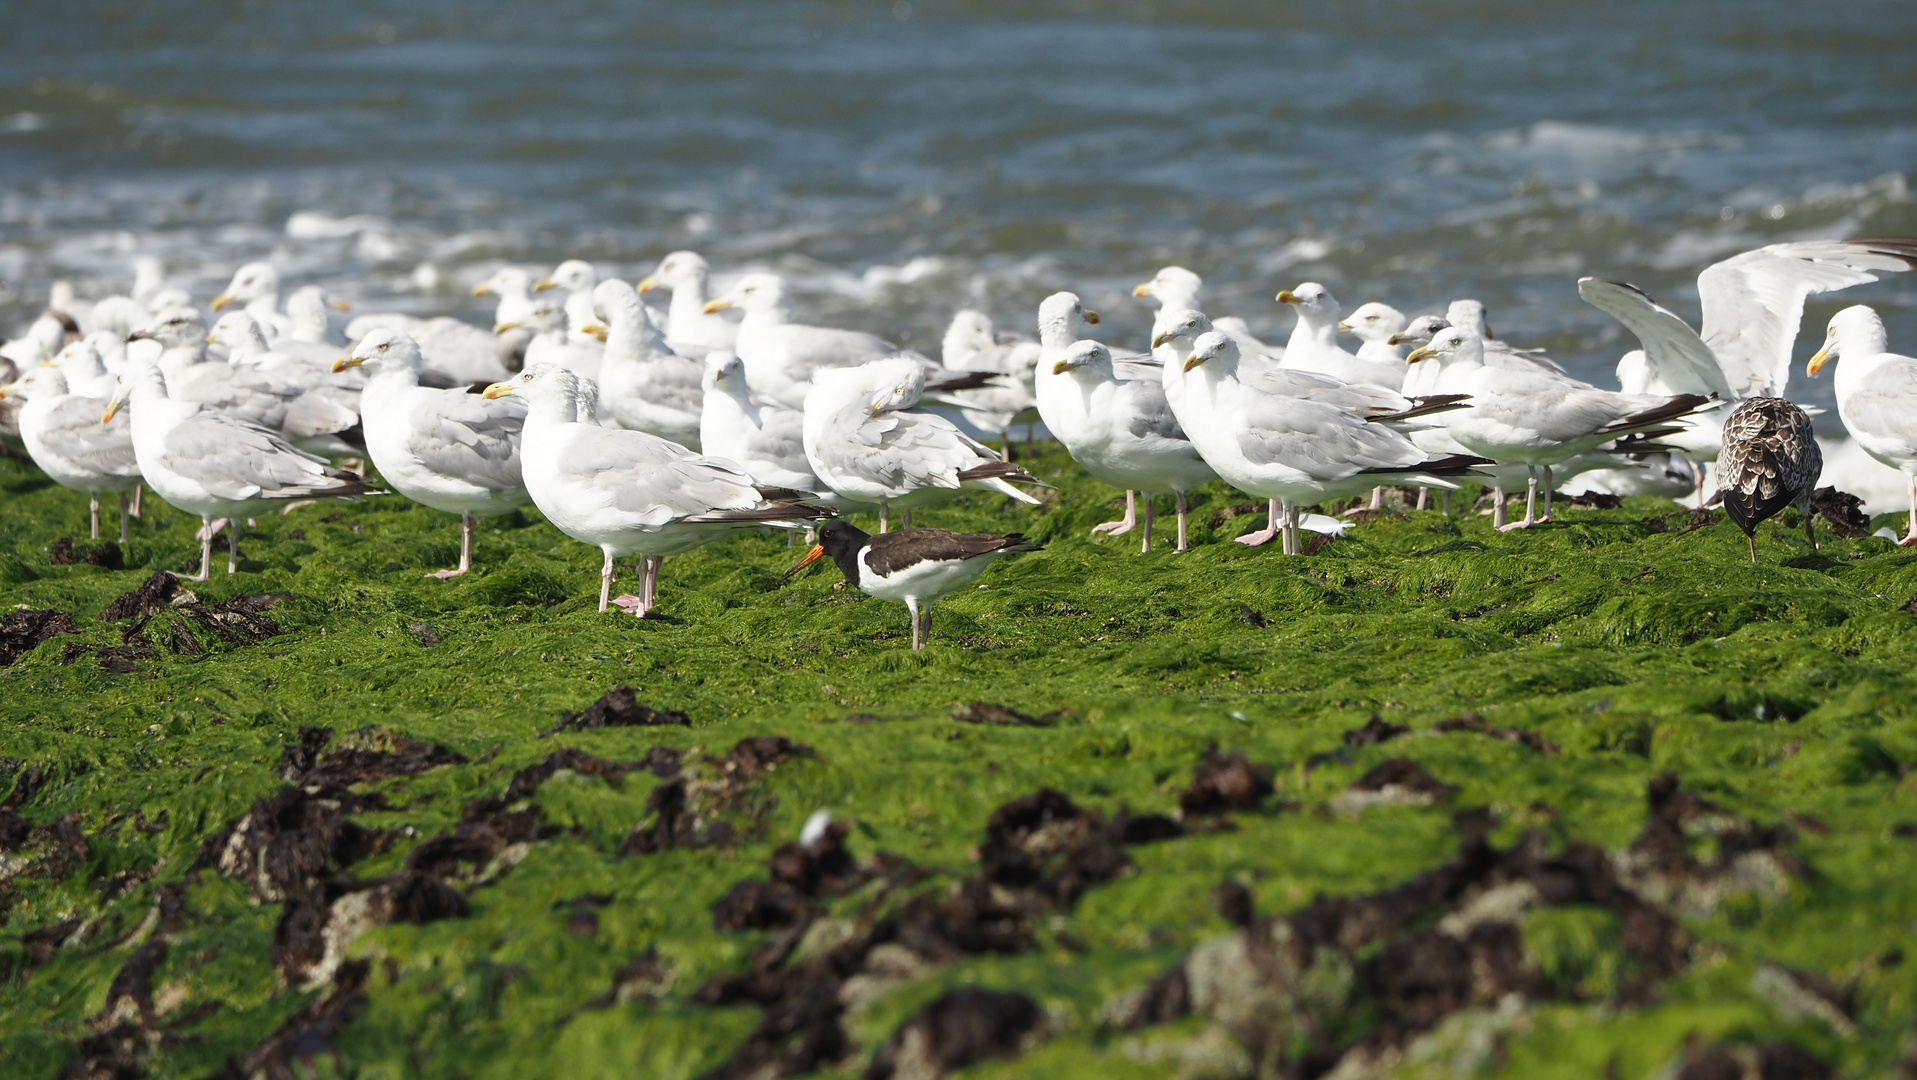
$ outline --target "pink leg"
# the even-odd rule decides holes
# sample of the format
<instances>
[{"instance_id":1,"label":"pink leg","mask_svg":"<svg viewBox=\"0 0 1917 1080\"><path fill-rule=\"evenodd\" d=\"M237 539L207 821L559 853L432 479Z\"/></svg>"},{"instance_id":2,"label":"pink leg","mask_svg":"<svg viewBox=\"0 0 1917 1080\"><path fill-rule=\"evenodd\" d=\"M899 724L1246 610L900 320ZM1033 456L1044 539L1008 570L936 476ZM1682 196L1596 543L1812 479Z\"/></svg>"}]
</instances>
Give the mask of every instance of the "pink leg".
<instances>
[{"instance_id":1,"label":"pink leg","mask_svg":"<svg viewBox=\"0 0 1917 1080\"><path fill-rule=\"evenodd\" d=\"M922 649L923 645L921 633L921 614L916 600L908 598L907 603L912 625L912 650L917 651Z\"/></svg>"},{"instance_id":2,"label":"pink leg","mask_svg":"<svg viewBox=\"0 0 1917 1080\"><path fill-rule=\"evenodd\" d=\"M1528 473L1526 511L1524 520L1499 526L1501 532L1527 528L1537 523L1536 510L1538 483L1537 470L1535 466L1528 466Z\"/></svg>"},{"instance_id":3,"label":"pink leg","mask_svg":"<svg viewBox=\"0 0 1917 1080\"><path fill-rule=\"evenodd\" d=\"M123 492L118 495L120 518L120 533L119 542L125 544L129 542L128 525L128 496Z\"/></svg>"},{"instance_id":4,"label":"pink leg","mask_svg":"<svg viewBox=\"0 0 1917 1080\"><path fill-rule=\"evenodd\" d=\"M879 525L878 532L883 534L889 531L889 502L881 501Z\"/></svg>"},{"instance_id":5,"label":"pink leg","mask_svg":"<svg viewBox=\"0 0 1917 1080\"><path fill-rule=\"evenodd\" d=\"M198 574L186 578L175 571L174 576L185 580L206 581L210 576L210 565L213 537L219 529L211 520L203 519L203 527L198 537L202 542L202 558ZM225 524L225 519L221 519L221 525Z\"/></svg>"},{"instance_id":6,"label":"pink leg","mask_svg":"<svg viewBox=\"0 0 1917 1080\"><path fill-rule=\"evenodd\" d=\"M1492 511L1494 528L1502 530L1506 524L1506 494L1501 482L1494 486L1494 506Z\"/></svg>"},{"instance_id":7,"label":"pink leg","mask_svg":"<svg viewBox=\"0 0 1917 1080\"><path fill-rule=\"evenodd\" d=\"M1423 511L1428 509L1430 488L1426 487L1420 487L1418 491L1418 496L1416 506L1416 510Z\"/></svg>"},{"instance_id":8,"label":"pink leg","mask_svg":"<svg viewBox=\"0 0 1917 1080\"><path fill-rule=\"evenodd\" d=\"M90 539L99 540L99 515L100 505L97 493L90 493Z\"/></svg>"},{"instance_id":9,"label":"pink leg","mask_svg":"<svg viewBox=\"0 0 1917 1080\"><path fill-rule=\"evenodd\" d=\"M611 549L605 549L602 571L602 585L599 600L598 613L605 613L608 607L610 590L614 569L613 565L614 561Z\"/></svg>"},{"instance_id":10,"label":"pink leg","mask_svg":"<svg viewBox=\"0 0 1917 1080\"><path fill-rule=\"evenodd\" d=\"M143 482L138 482L135 487L133 497L131 512L133 516L138 517L142 516L142 500L144 487Z\"/></svg>"},{"instance_id":11,"label":"pink leg","mask_svg":"<svg viewBox=\"0 0 1917 1080\"><path fill-rule=\"evenodd\" d=\"M1374 487L1372 492L1369 507L1372 510L1378 510L1382 509L1382 499L1383 485Z\"/></svg>"},{"instance_id":12,"label":"pink leg","mask_svg":"<svg viewBox=\"0 0 1917 1080\"><path fill-rule=\"evenodd\" d=\"M1136 499L1138 494L1132 488L1125 491L1126 501L1126 509L1123 518L1117 521L1104 523L1094 526L1090 533L1095 536L1107 532L1113 535L1120 535L1131 531L1137 523Z\"/></svg>"},{"instance_id":13,"label":"pink leg","mask_svg":"<svg viewBox=\"0 0 1917 1080\"><path fill-rule=\"evenodd\" d=\"M1151 546L1152 531L1154 522L1154 497L1147 492L1143 498L1142 531L1142 538L1141 553L1149 553Z\"/></svg>"},{"instance_id":14,"label":"pink leg","mask_svg":"<svg viewBox=\"0 0 1917 1080\"><path fill-rule=\"evenodd\" d=\"M454 569L445 569L425 574L429 578L447 579L463 575L470 570L475 518L470 512L462 515L461 534L461 551L458 567Z\"/></svg>"},{"instance_id":15,"label":"pink leg","mask_svg":"<svg viewBox=\"0 0 1917 1080\"><path fill-rule=\"evenodd\" d=\"M1906 536L1899 541L1900 546L1908 546L1917 545L1917 474L1908 479L1909 517L1909 522Z\"/></svg>"},{"instance_id":16,"label":"pink leg","mask_svg":"<svg viewBox=\"0 0 1917 1080\"><path fill-rule=\"evenodd\" d=\"M1259 546L1269 542L1278 535L1279 527L1278 521L1279 507L1278 499L1268 500L1268 524L1265 529L1242 535L1236 538L1237 542L1251 546Z\"/></svg>"},{"instance_id":17,"label":"pink leg","mask_svg":"<svg viewBox=\"0 0 1917 1080\"><path fill-rule=\"evenodd\" d=\"M1539 523L1549 522L1554 519L1553 511L1554 495L1554 476L1552 468L1548 465L1542 467L1542 493L1543 511L1541 516L1537 519Z\"/></svg>"},{"instance_id":18,"label":"pink leg","mask_svg":"<svg viewBox=\"0 0 1917 1080\"><path fill-rule=\"evenodd\" d=\"M1187 535L1188 509L1187 497L1184 492L1176 492L1177 534L1177 550L1182 552L1188 550Z\"/></svg>"}]
</instances>

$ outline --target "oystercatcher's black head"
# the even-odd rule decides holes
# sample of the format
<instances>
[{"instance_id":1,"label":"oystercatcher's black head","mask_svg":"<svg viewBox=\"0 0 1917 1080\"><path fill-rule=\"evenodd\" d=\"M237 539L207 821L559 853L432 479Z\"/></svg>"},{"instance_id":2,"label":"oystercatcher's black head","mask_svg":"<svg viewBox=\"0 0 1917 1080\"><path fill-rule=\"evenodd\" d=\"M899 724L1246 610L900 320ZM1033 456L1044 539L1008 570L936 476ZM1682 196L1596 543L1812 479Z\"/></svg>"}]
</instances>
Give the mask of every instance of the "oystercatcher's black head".
<instances>
[{"instance_id":1,"label":"oystercatcher's black head","mask_svg":"<svg viewBox=\"0 0 1917 1080\"><path fill-rule=\"evenodd\" d=\"M836 519L825 522L819 529L818 541L797 564L785 573L788 578L802 570L823 556L830 556L839 567L847 582L857 586L860 580L858 561L859 553L871 539L869 535L843 519Z\"/></svg>"}]
</instances>

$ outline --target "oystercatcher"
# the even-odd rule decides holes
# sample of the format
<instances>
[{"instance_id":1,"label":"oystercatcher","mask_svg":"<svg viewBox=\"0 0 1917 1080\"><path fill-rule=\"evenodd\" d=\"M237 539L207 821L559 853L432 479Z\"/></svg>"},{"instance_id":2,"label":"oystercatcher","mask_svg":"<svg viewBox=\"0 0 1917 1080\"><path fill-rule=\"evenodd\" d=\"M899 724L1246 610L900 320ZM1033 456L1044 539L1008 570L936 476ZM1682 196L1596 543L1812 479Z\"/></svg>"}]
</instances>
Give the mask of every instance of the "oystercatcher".
<instances>
[{"instance_id":1,"label":"oystercatcher","mask_svg":"<svg viewBox=\"0 0 1917 1080\"><path fill-rule=\"evenodd\" d=\"M829 554L847 580L871 596L904 602L913 616L913 650L921 649L929 634L929 615L933 602L977 580L991 563L1003 555L1041 549L1041 544L1029 542L1021 534L959 533L941 529L921 528L871 535L840 519L822 524L818 541L787 574L788 578Z\"/></svg>"}]
</instances>

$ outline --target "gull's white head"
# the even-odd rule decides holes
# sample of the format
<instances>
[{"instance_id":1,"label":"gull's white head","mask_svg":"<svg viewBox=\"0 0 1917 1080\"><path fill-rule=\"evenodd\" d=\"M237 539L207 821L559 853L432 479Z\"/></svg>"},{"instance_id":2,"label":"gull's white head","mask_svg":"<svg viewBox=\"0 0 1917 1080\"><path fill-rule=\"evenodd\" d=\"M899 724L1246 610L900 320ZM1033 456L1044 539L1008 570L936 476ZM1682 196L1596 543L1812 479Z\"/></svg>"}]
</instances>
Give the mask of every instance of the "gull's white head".
<instances>
[{"instance_id":1,"label":"gull's white head","mask_svg":"<svg viewBox=\"0 0 1917 1080\"><path fill-rule=\"evenodd\" d=\"M1829 322L1824 345L1808 362L1807 373L1815 377L1828 363L1847 355L1857 358L1888 352L1887 332L1879 314L1868 305L1854 305L1838 311Z\"/></svg>"},{"instance_id":2,"label":"gull's white head","mask_svg":"<svg viewBox=\"0 0 1917 1080\"><path fill-rule=\"evenodd\" d=\"M598 278L592 264L582 260L573 259L562 262L550 275L535 282L532 287L535 292L558 289L571 293L592 290Z\"/></svg>"},{"instance_id":3,"label":"gull's white head","mask_svg":"<svg viewBox=\"0 0 1917 1080\"><path fill-rule=\"evenodd\" d=\"M152 319L152 313L132 297L120 296L111 296L96 303L91 314L91 322L96 331L103 331L116 334L121 341Z\"/></svg>"},{"instance_id":4,"label":"gull's white head","mask_svg":"<svg viewBox=\"0 0 1917 1080\"><path fill-rule=\"evenodd\" d=\"M662 259L655 271L637 283L637 291L644 293L662 287L672 291L687 287L703 288L708 276L708 264L702 256L693 251L683 250L670 253Z\"/></svg>"},{"instance_id":5,"label":"gull's white head","mask_svg":"<svg viewBox=\"0 0 1917 1080\"><path fill-rule=\"evenodd\" d=\"M1185 309L1168 313L1164 329L1154 336L1151 344L1154 349L1181 339L1191 339L1214 329L1212 323L1202 312L1195 309Z\"/></svg>"},{"instance_id":6,"label":"gull's white head","mask_svg":"<svg viewBox=\"0 0 1917 1080\"><path fill-rule=\"evenodd\" d=\"M735 353L724 350L715 350L707 354L703 364L703 387L708 392L718 391L742 398L749 392L743 362Z\"/></svg>"},{"instance_id":7,"label":"gull's white head","mask_svg":"<svg viewBox=\"0 0 1917 1080\"><path fill-rule=\"evenodd\" d=\"M291 340L314 343L326 343L329 339L329 310L349 311L352 305L343 299L330 296L319 285L305 285L291 293L285 303L286 312L292 325Z\"/></svg>"},{"instance_id":8,"label":"gull's white head","mask_svg":"<svg viewBox=\"0 0 1917 1080\"><path fill-rule=\"evenodd\" d=\"M1412 351L1405 359L1410 363L1416 363L1428 359L1434 359L1446 365L1458 362L1482 361L1482 338L1463 327L1447 326L1434 334L1430 343Z\"/></svg>"},{"instance_id":9,"label":"gull's white head","mask_svg":"<svg viewBox=\"0 0 1917 1080\"><path fill-rule=\"evenodd\" d=\"M495 400L508 395L524 399L529 409L576 421L581 415L580 403L589 398L596 398L596 386L590 394L583 388L586 381L569 369L553 363L536 363L527 367L507 380L491 384L483 393L488 400Z\"/></svg>"},{"instance_id":10,"label":"gull's white head","mask_svg":"<svg viewBox=\"0 0 1917 1080\"><path fill-rule=\"evenodd\" d=\"M1275 298L1279 303L1291 305L1297 308L1301 317L1315 323L1335 323L1340 311L1339 305L1324 286L1315 282L1305 282L1293 289L1280 291Z\"/></svg>"},{"instance_id":11,"label":"gull's white head","mask_svg":"<svg viewBox=\"0 0 1917 1080\"><path fill-rule=\"evenodd\" d=\"M1161 268L1152 279L1136 286L1133 291L1134 298L1152 297L1159 301L1161 308L1201 308L1202 290L1202 279L1195 273L1180 266L1172 265Z\"/></svg>"},{"instance_id":12,"label":"gull's white head","mask_svg":"<svg viewBox=\"0 0 1917 1080\"><path fill-rule=\"evenodd\" d=\"M503 298L523 298L531 293L532 275L522 267L505 266L497 269L484 280L474 286L471 293L475 296L497 295Z\"/></svg>"},{"instance_id":13,"label":"gull's white head","mask_svg":"<svg viewBox=\"0 0 1917 1080\"><path fill-rule=\"evenodd\" d=\"M1389 345L1407 345L1420 346L1429 344L1433 336L1440 330L1448 327L1452 324L1443 316L1435 315L1422 315L1410 321L1403 330L1393 334L1386 340Z\"/></svg>"},{"instance_id":14,"label":"gull's white head","mask_svg":"<svg viewBox=\"0 0 1917 1080\"><path fill-rule=\"evenodd\" d=\"M14 382L0 387L0 398L15 397L28 401L61 396L68 393L68 385L65 374L60 368L43 364L29 368Z\"/></svg>"},{"instance_id":15,"label":"gull's white head","mask_svg":"<svg viewBox=\"0 0 1917 1080\"><path fill-rule=\"evenodd\" d=\"M1448 306L1445 318L1449 324L1473 333L1484 339L1490 339L1494 337L1489 330L1485 308L1481 301L1467 298L1452 301Z\"/></svg>"},{"instance_id":16,"label":"gull's white head","mask_svg":"<svg viewBox=\"0 0 1917 1080\"><path fill-rule=\"evenodd\" d=\"M731 307L737 307L747 313L781 311L787 308L789 301L785 283L779 275L768 273L753 273L740 278L725 295L707 303L704 308L708 314Z\"/></svg>"},{"instance_id":17,"label":"gull's white head","mask_svg":"<svg viewBox=\"0 0 1917 1080\"><path fill-rule=\"evenodd\" d=\"M175 307L160 311L143 330L136 332L134 338L149 338L158 342L166 349L185 348L199 348L205 344L206 330L198 312L190 308Z\"/></svg>"},{"instance_id":18,"label":"gull's white head","mask_svg":"<svg viewBox=\"0 0 1917 1080\"><path fill-rule=\"evenodd\" d=\"M1111 377L1112 359L1109 349L1103 344L1094 340L1084 339L1073 343L1052 366L1052 373L1056 375L1083 372L1093 376L1102 375L1107 378Z\"/></svg>"},{"instance_id":19,"label":"gull's white head","mask_svg":"<svg viewBox=\"0 0 1917 1080\"><path fill-rule=\"evenodd\" d=\"M566 312L563 302L551 299L542 298L532 302L517 320L495 323L495 334L503 334L523 326L538 334L563 334L566 329Z\"/></svg>"},{"instance_id":20,"label":"gull's white head","mask_svg":"<svg viewBox=\"0 0 1917 1080\"><path fill-rule=\"evenodd\" d=\"M237 303L243 306L256 300L267 299L277 299L279 291L279 281L276 270L267 262L252 262L242 266L236 271L227 288L212 300L210 305L214 311L219 311L230 305Z\"/></svg>"},{"instance_id":21,"label":"gull's white head","mask_svg":"<svg viewBox=\"0 0 1917 1080\"><path fill-rule=\"evenodd\" d=\"M1184 371L1189 372L1202 366L1216 377L1231 375L1236 371L1241 355L1236 343L1225 333L1213 330L1198 334L1194 340L1192 355L1184 362Z\"/></svg>"},{"instance_id":22,"label":"gull's white head","mask_svg":"<svg viewBox=\"0 0 1917 1080\"><path fill-rule=\"evenodd\" d=\"M416 375L424 363L417 343L405 332L388 328L378 328L367 333L354 347L350 355L334 361L331 367L335 373L355 367L365 366L371 374L410 371Z\"/></svg>"},{"instance_id":23,"label":"gull's white head","mask_svg":"<svg viewBox=\"0 0 1917 1080\"><path fill-rule=\"evenodd\" d=\"M1099 321L1098 313L1085 308L1077 294L1062 290L1049 296L1039 306L1038 325L1041 342L1048 347L1064 347L1083 336L1081 332L1085 325L1096 325Z\"/></svg>"},{"instance_id":24,"label":"gull's white head","mask_svg":"<svg viewBox=\"0 0 1917 1080\"><path fill-rule=\"evenodd\" d=\"M854 384L870 414L876 416L883 412L907 409L918 403L924 391L926 379L925 368L919 361L907 356L895 356L869 362L848 370L856 373Z\"/></svg>"},{"instance_id":25,"label":"gull's white head","mask_svg":"<svg viewBox=\"0 0 1917 1080\"><path fill-rule=\"evenodd\" d=\"M975 309L962 309L955 313L942 339L942 359L946 367L962 368L978 354L995 346L994 324L988 315Z\"/></svg>"},{"instance_id":26,"label":"gull's white head","mask_svg":"<svg viewBox=\"0 0 1917 1080\"><path fill-rule=\"evenodd\" d=\"M255 319L244 310L225 311L205 337L206 343L222 345L229 350L229 358L236 361L250 355L267 350L267 343Z\"/></svg>"},{"instance_id":27,"label":"gull's white head","mask_svg":"<svg viewBox=\"0 0 1917 1080\"><path fill-rule=\"evenodd\" d=\"M104 374L105 370L103 359L98 347L90 337L66 345L51 361L62 373L76 377L97 376Z\"/></svg>"},{"instance_id":28,"label":"gull's white head","mask_svg":"<svg viewBox=\"0 0 1917 1080\"><path fill-rule=\"evenodd\" d=\"M1351 333L1368 343L1388 343L1405 325L1405 316L1396 309L1380 302L1368 302L1355 309L1338 324L1338 330Z\"/></svg>"}]
</instances>

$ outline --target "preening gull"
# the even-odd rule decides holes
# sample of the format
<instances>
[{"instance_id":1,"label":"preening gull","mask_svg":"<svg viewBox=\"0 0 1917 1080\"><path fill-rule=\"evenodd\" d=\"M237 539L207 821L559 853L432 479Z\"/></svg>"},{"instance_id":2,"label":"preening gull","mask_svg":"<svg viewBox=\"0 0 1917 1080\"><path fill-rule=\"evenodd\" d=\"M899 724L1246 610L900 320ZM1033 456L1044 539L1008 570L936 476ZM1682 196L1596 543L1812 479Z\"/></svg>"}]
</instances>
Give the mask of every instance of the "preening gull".
<instances>
[{"instance_id":1,"label":"preening gull","mask_svg":"<svg viewBox=\"0 0 1917 1080\"><path fill-rule=\"evenodd\" d=\"M670 294L665 332L674 349L690 356L719 349L736 351L739 324L716 312L707 310L709 270L706 260L695 251L674 251L664 257L654 272L640 280L635 288L642 294L664 287Z\"/></svg>"},{"instance_id":2,"label":"preening gull","mask_svg":"<svg viewBox=\"0 0 1917 1080\"><path fill-rule=\"evenodd\" d=\"M912 649L919 650L929 638L931 608L937 600L975 582L993 561L1005 555L1042 549L1019 534L957 533L939 529L909 529L872 537L845 521L829 521L821 527L818 543L787 573L788 578L824 556L830 556L848 582L869 595L905 603L912 619Z\"/></svg>"},{"instance_id":3,"label":"preening gull","mask_svg":"<svg viewBox=\"0 0 1917 1080\"><path fill-rule=\"evenodd\" d=\"M642 617L653 605L661 559L760 524L791 528L831 513L796 501L798 493L757 486L746 472L731 463L700 456L680 445L647 433L600 427L576 374L554 365L535 365L485 390L489 400L513 394L526 400L528 408L522 443L522 465L528 491L543 514L561 532L604 553L599 611L607 609L615 557L637 553L646 555L641 597L621 596L619 605Z\"/></svg>"},{"instance_id":4,"label":"preening gull","mask_svg":"<svg viewBox=\"0 0 1917 1080\"><path fill-rule=\"evenodd\" d=\"M803 442L808 461L819 480L847 500L881 505L881 533L889 528L889 507L895 504L905 509L948 498L962 487L990 490L1036 506L1039 501L1006 481L1037 483L1036 478L967 435L944 417L910 410L925 390L925 367L912 357L898 356L851 368L820 368L804 404Z\"/></svg>"},{"instance_id":5,"label":"preening gull","mask_svg":"<svg viewBox=\"0 0 1917 1080\"><path fill-rule=\"evenodd\" d=\"M1839 416L1854 441L1873 459L1900 472L1905 477L1909 503L1907 532L1897 542L1905 547L1917 544L1917 359L1889 352L1886 332L1880 316L1868 306L1856 305L1840 310L1829 322L1824 347L1808 361L1808 374L1815 376L1827 363L1842 360L1834 377Z\"/></svg>"},{"instance_id":6,"label":"preening gull","mask_svg":"<svg viewBox=\"0 0 1917 1080\"><path fill-rule=\"evenodd\" d=\"M1322 284L1308 282L1276 294L1277 302L1291 306L1297 311L1298 321L1285 349L1282 366L1290 369L1312 371L1330 375L1348 383L1364 383L1379 386L1397 392L1402 388L1406 366L1400 361L1385 359L1365 359L1342 348L1336 340L1341 308Z\"/></svg>"},{"instance_id":7,"label":"preening gull","mask_svg":"<svg viewBox=\"0 0 1917 1080\"><path fill-rule=\"evenodd\" d=\"M597 284L593 296L595 316L603 322L605 338L600 387L600 409L624 429L649 433L695 450L701 450L701 417L703 406L703 372L698 362L672 351L632 286L615 278Z\"/></svg>"},{"instance_id":8,"label":"preening gull","mask_svg":"<svg viewBox=\"0 0 1917 1080\"><path fill-rule=\"evenodd\" d=\"M1623 437L1668 425L1674 419L1689 415L1708 400L1702 395L1649 396L1621 394L1536 368L1487 366L1482 339L1466 329L1446 326L1406 358L1411 364L1433 359L1444 366L1436 385L1444 392L1469 394L1470 408L1444 413L1443 420L1452 438L1469 451L1502 464L1524 464L1527 478L1527 508L1524 520L1500 526L1507 529L1527 527L1550 518L1537 513L1538 472L1542 468L1548 504L1551 481L1550 466Z\"/></svg>"},{"instance_id":9,"label":"preening gull","mask_svg":"<svg viewBox=\"0 0 1917 1080\"><path fill-rule=\"evenodd\" d=\"M61 369L44 366L29 369L19 381L0 388L0 397L15 396L25 401L19 416L20 436L35 464L60 486L89 493L91 538L99 539L99 494L109 492L119 495L121 543L128 541L127 496L141 480L128 417L117 417L104 424L100 420L111 398L71 393Z\"/></svg>"},{"instance_id":10,"label":"preening gull","mask_svg":"<svg viewBox=\"0 0 1917 1080\"><path fill-rule=\"evenodd\" d=\"M210 573L212 540L218 529L215 520L239 516L274 501L356 495L373 489L351 474L332 468L323 459L298 449L275 432L250 421L216 412L196 403L168 398L164 374L156 365L144 364L122 378L122 388L106 409L100 421L109 424L120 408L128 408L136 459L145 483L168 504L201 517L202 561L194 580L206 580ZM236 572L236 542L230 542L228 572Z\"/></svg>"},{"instance_id":11,"label":"preening gull","mask_svg":"<svg viewBox=\"0 0 1917 1080\"><path fill-rule=\"evenodd\" d=\"M1801 508L1807 540L1816 548L1810 502L1822 469L1822 456L1808 415L1799 407L1783 398L1759 396L1744 400L1724 422L1719 491L1728 517L1746 534L1753 565L1757 562L1754 537L1757 525L1794 503Z\"/></svg>"},{"instance_id":12,"label":"preening gull","mask_svg":"<svg viewBox=\"0 0 1917 1080\"><path fill-rule=\"evenodd\" d=\"M736 306L743 311L735 350L744 362L754 394L788 408L803 408L815 374L826 369L853 367L902 353L900 349L882 338L869 333L795 323L785 282L775 274L757 273L743 277L722 297L708 302L703 309L709 313Z\"/></svg>"},{"instance_id":13,"label":"preening gull","mask_svg":"<svg viewBox=\"0 0 1917 1080\"><path fill-rule=\"evenodd\" d=\"M1168 404L1162 380L1116 378L1109 350L1099 342L1087 340L1076 343L1060 358L1038 372L1038 408L1046 424L1081 466L1104 483L1145 493L1141 551L1150 551L1155 492L1173 491L1176 499L1178 551L1187 550L1187 491L1217 478L1179 425Z\"/></svg>"},{"instance_id":14,"label":"preening gull","mask_svg":"<svg viewBox=\"0 0 1917 1080\"><path fill-rule=\"evenodd\" d=\"M351 355L334 361L335 371L364 366L367 377L361 405L366 450L383 481L409 500L462 517L459 566L426 575L442 579L462 575L471 568L475 518L503 515L532 501L522 480L519 441L527 406L519 400L494 400L459 389L437 389L418 385L423 360L416 342L399 331L378 328L359 341Z\"/></svg>"}]
</instances>

